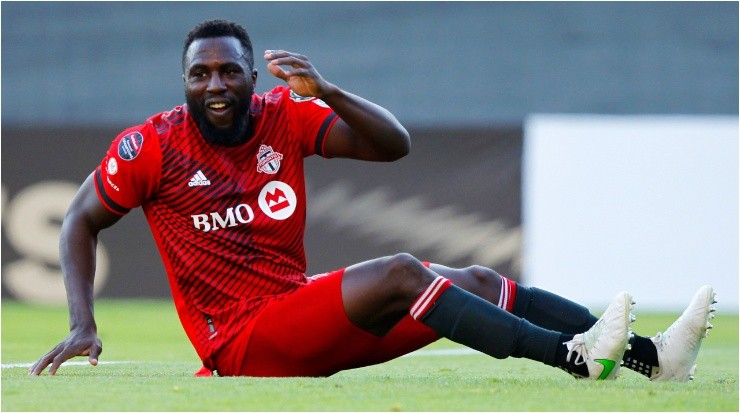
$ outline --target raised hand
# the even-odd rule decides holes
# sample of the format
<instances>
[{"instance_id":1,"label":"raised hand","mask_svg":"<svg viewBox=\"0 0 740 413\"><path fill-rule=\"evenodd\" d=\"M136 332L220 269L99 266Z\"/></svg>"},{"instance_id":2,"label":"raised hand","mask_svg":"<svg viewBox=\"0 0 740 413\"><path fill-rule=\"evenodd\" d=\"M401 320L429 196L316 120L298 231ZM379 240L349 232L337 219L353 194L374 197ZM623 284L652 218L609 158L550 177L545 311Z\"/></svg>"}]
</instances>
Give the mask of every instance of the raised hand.
<instances>
[{"instance_id":1,"label":"raised hand","mask_svg":"<svg viewBox=\"0 0 740 413\"><path fill-rule=\"evenodd\" d=\"M302 96L310 96L321 98L337 87L324 80L306 56L299 54L281 50L266 50L264 56L265 60L269 61L268 68L271 74L285 81L294 92ZM291 69L286 69L282 66L289 66Z\"/></svg>"}]
</instances>

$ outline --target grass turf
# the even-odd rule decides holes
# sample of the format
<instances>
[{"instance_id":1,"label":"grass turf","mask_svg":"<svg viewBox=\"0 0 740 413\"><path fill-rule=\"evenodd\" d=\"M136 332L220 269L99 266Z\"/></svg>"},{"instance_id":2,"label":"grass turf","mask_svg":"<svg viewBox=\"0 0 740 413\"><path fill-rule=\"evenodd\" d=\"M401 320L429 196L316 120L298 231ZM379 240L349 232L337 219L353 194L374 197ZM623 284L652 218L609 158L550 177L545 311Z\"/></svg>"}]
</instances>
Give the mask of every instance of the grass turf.
<instances>
[{"instance_id":1,"label":"grass turf","mask_svg":"<svg viewBox=\"0 0 740 413\"><path fill-rule=\"evenodd\" d=\"M696 380L689 383L651 383L644 377L624 368L621 378L612 382L576 381L561 371L532 361L518 359L496 360L480 354L441 356L421 353L411 357L403 357L381 365L342 372L328 378L261 379L255 378L196 378L191 375L200 366L195 353L183 333L171 304L163 301L127 300L98 300L95 314L104 346L99 366L63 365L55 376L28 377L26 368L5 365L34 362L67 334L67 313L65 308L29 306L10 301L2 302L2 411L738 411L738 314L721 314L713 321L716 327L703 343ZM634 330L639 334L648 335L664 329L678 314L639 314ZM461 346L441 339L426 349L455 349ZM115 364L106 361L126 361Z\"/></svg>"}]
</instances>

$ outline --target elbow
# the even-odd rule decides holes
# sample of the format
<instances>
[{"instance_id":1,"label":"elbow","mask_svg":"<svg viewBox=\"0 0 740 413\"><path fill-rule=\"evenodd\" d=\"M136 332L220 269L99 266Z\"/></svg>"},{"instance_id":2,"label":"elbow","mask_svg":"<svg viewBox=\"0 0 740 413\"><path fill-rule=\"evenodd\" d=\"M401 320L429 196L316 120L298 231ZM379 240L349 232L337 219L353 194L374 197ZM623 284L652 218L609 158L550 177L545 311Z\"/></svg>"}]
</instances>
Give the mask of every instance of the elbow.
<instances>
[{"instance_id":1,"label":"elbow","mask_svg":"<svg viewBox=\"0 0 740 413\"><path fill-rule=\"evenodd\" d=\"M399 148L391 153L387 154L384 160L387 162L391 162L399 160L404 157L408 155L410 151L410 145L407 145L402 148Z\"/></svg>"},{"instance_id":2,"label":"elbow","mask_svg":"<svg viewBox=\"0 0 740 413\"><path fill-rule=\"evenodd\" d=\"M384 160L390 162L398 160L406 156L410 153L411 147L411 141L409 133L404 129L403 129L395 136L394 140L395 144L393 145L391 150L386 151L386 155Z\"/></svg>"},{"instance_id":3,"label":"elbow","mask_svg":"<svg viewBox=\"0 0 740 413\"><path fill-rule=\"evenodd\" d=\"M398 158L399 159L406 156L410 153L411 147L411 138L409 133L404 129L403 130L403 136L401 148Z\"/></svg>"}]
</instances>

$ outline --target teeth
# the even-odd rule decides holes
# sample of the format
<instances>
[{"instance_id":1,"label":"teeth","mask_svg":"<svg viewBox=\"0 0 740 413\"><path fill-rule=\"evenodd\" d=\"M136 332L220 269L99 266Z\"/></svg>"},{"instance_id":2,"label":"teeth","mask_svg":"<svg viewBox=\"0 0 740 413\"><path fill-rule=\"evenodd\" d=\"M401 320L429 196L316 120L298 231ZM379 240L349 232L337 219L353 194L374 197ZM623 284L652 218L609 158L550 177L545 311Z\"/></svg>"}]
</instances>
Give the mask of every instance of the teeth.
<instances>
[{"instance_id":1,"label":"teeth","mask_svg":"<svg viewBox=\"0 0 740 413\"><path fill-rule=\"evenodd\" d=\"M224 103L214 103L209 105L209 107L213 109L222 109L226 107L227 105Z\"/></svg>"}]
</instances>

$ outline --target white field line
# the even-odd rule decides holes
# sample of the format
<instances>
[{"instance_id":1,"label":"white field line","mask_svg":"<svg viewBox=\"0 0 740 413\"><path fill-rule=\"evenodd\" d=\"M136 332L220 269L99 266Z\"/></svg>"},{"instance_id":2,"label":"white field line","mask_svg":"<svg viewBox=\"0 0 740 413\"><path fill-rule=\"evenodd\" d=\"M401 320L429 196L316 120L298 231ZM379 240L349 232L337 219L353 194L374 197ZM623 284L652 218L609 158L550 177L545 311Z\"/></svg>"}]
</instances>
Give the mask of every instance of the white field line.
<instances>
[{"instance_id":1,"label":"white field line","mask_svg":"<svg viewBox=\"0 0 740 413\"><path fill-rule=\"evenodd\" d=\"M31 362L29 363L12 363L2 364L2 369L11 368L30 368L35 362ZM63 366L79 366L90 365L88 361L68 361L64 363L63 362ZM97 365L106 364L122 364L137 363L133 361L99 361Z\"/></svg>"},{"instance_id":2,"label":"white field line","mask_svg":"<svg viewBox=\"0 0 740 413\"><path fill-rule=\"evenodd\" d=\"M428 350L426 349L418 350L401 357L437 356L457 356L480 355L481 353L475 350L468 348L457 348L455 349L448 349ZM12 363L2 364L2 369L15 368L30 368L34 363L30 362L28 363ZM68 361L63 364L63 366L82 366L89 365L89 361ZM97 365L114 364L127 364L138 363L134 361L99 361Z\"/></svg>"}]
</instances>

